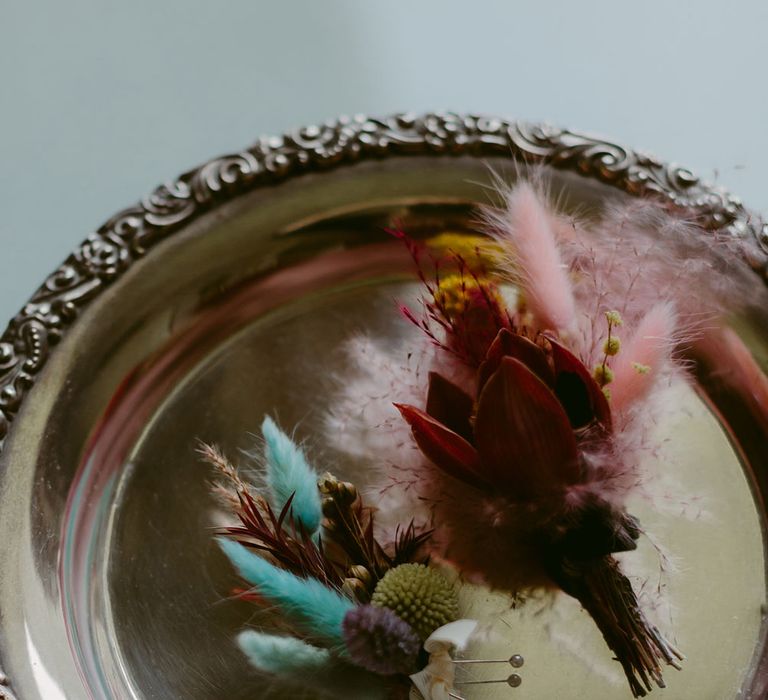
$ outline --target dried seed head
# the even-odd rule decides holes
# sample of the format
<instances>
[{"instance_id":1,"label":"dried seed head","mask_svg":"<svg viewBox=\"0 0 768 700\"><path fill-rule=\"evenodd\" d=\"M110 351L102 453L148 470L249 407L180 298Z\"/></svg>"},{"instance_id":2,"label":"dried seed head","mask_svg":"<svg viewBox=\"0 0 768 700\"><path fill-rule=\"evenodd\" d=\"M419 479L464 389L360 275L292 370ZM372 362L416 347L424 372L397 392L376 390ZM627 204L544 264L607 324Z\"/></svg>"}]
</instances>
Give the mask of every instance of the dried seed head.
<instances>
[{"instance_id":1,"label":"dried seed head","mask_svg":"<svg viewBox=\"0 0 768 700\"><path fill-rule=\"evenodd\" d=\"M411 625L422 640L427 638L434 630L458 618L458 599L455 587L444 575L437 570L421 564L407 563L396 567L387 572L377 585L371 600L373 605L389 608L407 623Z\"/></svg>"},{"instance_id":2,"label":"dried seed head","mask_svg":"<svg viewBox=\"0 0 768 700\"><path fill-rule=\"evenodd\" d=\"M358 579L367 585L370 585L373 581L373 576L367 567L360 565L354 565L349 568L347 575L349 577Z\"/></svg>"},{"instance_id":3,"label":"dried seed head","mask_svg":"<svg viewBox=\"0 0 768 700\"><path fill-rule=\"evenodd\" d=\"M602 387L611 382L614 378L614 373L607 365L599 364L594 368L593 375L597 383Z\"/></svg>"},{"instance_id":4,"label":"dried seed head","mask_svg":"<svg viewBox=\"0 0 768 700\"><path fill-rule=\"evenodd\" d=\"M347 612L342 624L343 637L352 662L372 672L383 675L404 674L412 673L416 668L421 642L412 627L396 615L392 610L371 605L360 605Z\"/></svg>"},{"instance_id":5,"label":"dried seed head","mask_svg":"<svg viewBox=\"0 0 768 700\"><path fill-rule=\"evenodd\" d=\"M349 567L342 586L343 591L355 599L362 603L367 603L370 601L372 592L374 587L374 577L368 568L362 565L354 565Z\"/></svg>"},{"instance_id":6,"label":"dried seed head","mask_svg":"<svg viewBox=\"0 0 768 700\"><path fill-rule=\"evenodd\" d=\"M325 473L318 481L318 487L321 493L325 497L323 501L337 502L348 505L354 502L358 497L358 492L356 488L352 483L339 481L336 477L329 473Z\"/></svg>"},{"instance_id":7,"label":"dried seed head","mask_svg":"<svg viewBox=\"0 0 768 700\"><path fill-rule=\"evenodd\" d=\"M620 350L621 346L621 342L618 336L612 335L604 342L603 349L604 353L609 356L613 356L617 354Z\"/></svg>"},{"instance_id":8,"label":"dried seed head","mask_svg":"<svg viewBox=\"0 0 768 700\"><path fill-rule=\"evenodd\" d=\"M370 600L370 593L369 588L364 582L357 578L351 577L344 578L341 588L342 592L349 597L361 603L368 603Z\"/></svg>"}]
</instances>

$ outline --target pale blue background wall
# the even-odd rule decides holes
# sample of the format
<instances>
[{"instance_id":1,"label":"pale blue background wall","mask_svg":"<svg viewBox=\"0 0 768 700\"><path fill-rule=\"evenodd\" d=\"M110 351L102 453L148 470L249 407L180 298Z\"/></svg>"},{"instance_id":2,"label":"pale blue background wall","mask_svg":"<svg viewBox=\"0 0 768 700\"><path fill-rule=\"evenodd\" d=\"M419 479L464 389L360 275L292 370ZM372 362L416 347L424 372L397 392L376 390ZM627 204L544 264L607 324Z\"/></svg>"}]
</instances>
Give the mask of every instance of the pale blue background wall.
<instances>
[{"instance_id":1,"label":"pale blue background wall","mask_svg":"<svg viewBox=\"0 0 768 700\"><path fill-rule=\"evenodd\" d=\"M605 134L687 165L731 187L756 209L768 210L765 170L768 157L766 70L768 3L731 1L547 2L424 0L284 0L271 3L252 0L3 0L0 13L0 327L70 250L114 211L133 202L159 182L218 153L242 147L260 135L345 113L435 109L474 110L548 121Z\"/></svg>"}]
</instances>

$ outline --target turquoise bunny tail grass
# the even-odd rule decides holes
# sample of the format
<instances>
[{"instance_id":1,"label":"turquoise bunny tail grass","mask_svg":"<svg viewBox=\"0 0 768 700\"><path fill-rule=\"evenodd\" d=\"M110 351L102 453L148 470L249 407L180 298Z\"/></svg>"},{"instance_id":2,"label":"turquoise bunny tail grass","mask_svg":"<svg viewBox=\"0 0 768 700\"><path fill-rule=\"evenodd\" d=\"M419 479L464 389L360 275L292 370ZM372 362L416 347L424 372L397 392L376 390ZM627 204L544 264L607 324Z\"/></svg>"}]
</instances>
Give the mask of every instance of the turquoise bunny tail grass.
<instances>
[{"instance_id":1,"label":"turquoise bunny tail grass","mask_svg":"<svg viewBox=\"0 0 768 700\"><path fill-rule=\"evenodd\" d=\"M306 459L304 453L289 436L282 431L268 415L262 423L261 429L265 444L265 457L267 469L267 481L271 494L271 505L276 512L280 512L292 496L291 511L294 522L301 525L308 535L315 535L319 530L322 519L321 501L317 485L318 475Z\"/></svg>"},{"instance_id":2,"label":"turquoise bunny tail grass","mask_svg":"<svg viewBox=\"0 0 768 700\"><path fill-rule=\"evenodd\" d=\"M330 646L343 648L342 622L346 614L355 605L351 600L314 578L301 578L272 564L235 541L219 538L218 544L244 579L254 586L259 595L278 608L285 618L296 624L310 636Z\"/></svg>"},{"instance_id":3,"label":"turquoise bunny tail grass","mask_svg":"<svg viewBox=\"0 0 768 700\"><path fill-rule=\"evenodd\" d=\"M355 698L359 700L387 700L390 696L387 680L351 665L332 655L328 650L315 647L297 638L272 635L252 630L245 630L238 635L239 646L254 667L281 680L306 690L310 690L330 698Z\"/></svg>"},{"instance_id":4,"label":"turquoise bunny tail grass","mask_svg":"<svg viewBox=\"0 0 768 700\"><path fill-rule=\"evenodd\" d=\"M264 633L253 630L245 630L238 635L239 646L246 655L253 666L267 673L282 676L288 676L294 674L316 673L323 670L328 670L334 663L329 651L311 645L297 638Z\"/></svg>"}]
</instances>

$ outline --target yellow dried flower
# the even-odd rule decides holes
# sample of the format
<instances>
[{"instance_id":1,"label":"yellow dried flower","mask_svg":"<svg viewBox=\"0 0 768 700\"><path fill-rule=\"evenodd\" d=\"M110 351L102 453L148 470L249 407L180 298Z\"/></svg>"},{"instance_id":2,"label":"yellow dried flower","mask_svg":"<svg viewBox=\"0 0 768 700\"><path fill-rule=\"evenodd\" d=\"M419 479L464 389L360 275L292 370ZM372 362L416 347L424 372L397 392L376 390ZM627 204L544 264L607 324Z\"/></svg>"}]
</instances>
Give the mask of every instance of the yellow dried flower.
<instances>
[{"instance_id":1,"label":"yellow dried flower","mask_svg":"<svg viewBox=\"0 0 768 700\"><path fill-rule=\"evenodd\" d=\"M499 244L492 239L482 236L463 234L449 231L437 235L427 240L428 247L442 253L449 252L461 257L472 270L482 267L494 268L498 263L502 255L502 250Z\"/></svg>"},{"instance_id":2,"label":"yellow dried flower","mask_svg":"<svg viewBox=\"0 0 768 700\"><path fill-rule=\"evenodd\" d=\"M461 315L466 308L467 304L467 293L471 290L477 289L479 284L470 276L463 275L456 273L444 277L440 280L435 297L438 302L442 305L446 312L451 317L455 317Z\"/></svg>"},{"instance_id":3,"label":"yellow dried flower","mask_svg":"<svg viewBox=\"0 0 768 700\"><path fill-rule=\"evenodd\" d=\"M472 296L477 296L482 284L483 294L497 303L502 308L504 304L495 286L485 283L481 277L479 281L470 275L457 273L444 276L440 279L435 294L435 301L441 305L449 318L455 319L462 315L472 300Z\"/></svg>"},{"instance_id":4,"label":"yellow dried flower","mask_svg":"<svg viewBox=\"0 0 768 700\"><path fill-rule=\"evenodd\" d=\"M632 365L636 372L643 375L650 373L651 367L637 362L633 362Z\"/></svg>"},{"instance_id":5,"label":"yellow dried flower","mask_svg":"<svg viewBox=\"0 0 768 700\"><path fill-rule=\"evenodd\" d=\"M623 326L623 320L619 312L615 310L611 310L604 313L609 324L615 326Z\"/></svg>"}]
</instances>

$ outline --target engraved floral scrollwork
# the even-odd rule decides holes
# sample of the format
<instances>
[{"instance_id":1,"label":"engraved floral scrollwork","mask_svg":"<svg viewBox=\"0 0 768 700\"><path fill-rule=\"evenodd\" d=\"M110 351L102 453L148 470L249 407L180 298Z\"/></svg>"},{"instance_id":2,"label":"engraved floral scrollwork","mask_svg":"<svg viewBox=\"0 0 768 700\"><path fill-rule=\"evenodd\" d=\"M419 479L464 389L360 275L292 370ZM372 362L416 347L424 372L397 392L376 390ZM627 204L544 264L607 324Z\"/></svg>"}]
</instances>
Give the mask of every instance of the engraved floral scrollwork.
<instances>
[{"instance_id":1,"label":"engraved floral scrollwork","mask_svg":"<svg viewBox=\"0 0 768 700\"><path fill-rule=\"evenodd\" d=\"M82 268L90 270L95 276L105 280L111 280L121 273L131 263L131 254L124 240L116 235L101 236L97 234L91 234L74 254L75 259Z\"/></svg>"},{"instance_id":2,"label":"engraved floral scrollwork","mask_svg":"<svg viewBox=\"0 0 768 700\"><path fill-rule=\"evenodd\" d=\"M149 195L142 200L139 208L125 210L114 222L113 226L120 226L129 230L134 226L135 230L131 236L131 247L137 256L143 255L151 246L170 233L194 215L198 208L198 204L193 197L189 185L183 175L179 180L159 186ZM106 232L102 226L101 233Z\"/></svg>"},{"instance_id":3,"label":"engraved floral scrollwork","mask_svg":"<svg viewBox=\"0 0 768 700\"><path fill-rule=\"evenodd\" d=\"M263 140L261 145L267 171L277 177L283 177L296 170L313 166L318 167L330 167L344 160L354 160L362 151L359 136L364 129L363 120L357 118L343 118L320 125L307 127L295 130L281 137Z\"/></svg>"},{"instance_id":4,"label":"engraved floral scrollwork","mask_svg":"<svg viewBox=\"0 0 768 700\"><path fill-rule=\"evenodd\" d=\"M145 222L145 227L169 227L183 222L194 213L196 205L185 177L173 182L164 184L158 187L149 195L141 201L143 218ZM125 214L130 216L129 211Z\"/></svg>"},{"instance_id":5,"label":"engraved floral scrollwork","mask_svg":"<svg viewBox=\"0 0 768 700\"><path fill-rule=\"evenodd\" d=\"M113 240L118 245L124 246L130 253L130 260L143 256L149 246L144 243L151 238L151 233L155 227L148 223L147 217L152 210L137 206L121 211L100 227L96 233L103 238Z\"/></svg>"},{"instance_id":6,"label":"engraved floral scrollwork","mask_svg":"<svg viewBox=\"0 0 768 700\"><path fill-rule=\"evenodd\" d=\"M283 138L280 150L285 154L289 151L295 155L298 161L332 161L345 152L351 139L356 135L358 129L354 126L350 127L351 121L344 125L340 120L315 126L304 127L291 132ZM300 153L306 153L306 159L299 157Z\"/></svg>"},{"instance_id":7,"label":"engraved floral scrollwork","mask_svg":"<svg viewBox=\"0 0 768 700\"><path fill-rule=\"evenodd\" d=\"M594 137L546 126L517 123L510 126L510 140L521 151L524 158L534 158L556 167L574 169L586 175L614 185L631 194L652 195L669 202L672 206L691 212L705 227L715 230L727 230L738 235L738 221L748 218L748 213L739 199L721 189L704 184L688 168L667 164L645 153L632 151L622 146Z\"/></svg>"},{"instance_id":8,"label":"engraved floral scrollwork","mask_svg":"<svg viewBox=\"0 0 768 700\"><path fill-rule=\"evenodd\" d=\"M24 318L15 330L15 342L4 341L0 343L0 447L28 389L32 386L35 376L47 359L50 342L50 334L44 322L38 318Z\"/></svg>"},{"instance_id":9,"label":"engraved floral scrollwork","mask_svg":"<svg viewBox=\"0 0 768 700\"><path fill-rule=\"evenodd\" d=\"M6 383L5 380L8 374L18 362L14 347L10 343L4 342L0 344L0 379L5 387ZM6 414L5 410L0 407L0 442L6 436L12 417L11 413Z\"/></svg>"},{"instance_id":10,"label":"engraved floral scrollwork","mask_svg":"<svg viewBox=\"0 0 768 700\"><path fill-rule=\"evenodd\" d=\"M262 164L256 156L247 151L238 154L222 157L209 162L196 171L190 179L189 187L195 201L199 204L205 204L218 197L229 194L230 195L246 188L263 172Z\"/></svg>"},{"instance_id":11,"label":"engraved floral scrollwork","mask_svg":"<svg viewBox=\"0 0 768 700\"><path fill-rule=\"evenodd\" d=\"M757 228L756 236L760 245L764 251L768 254L768 224L761 223Z\"/></svg>"}]
</instances>

